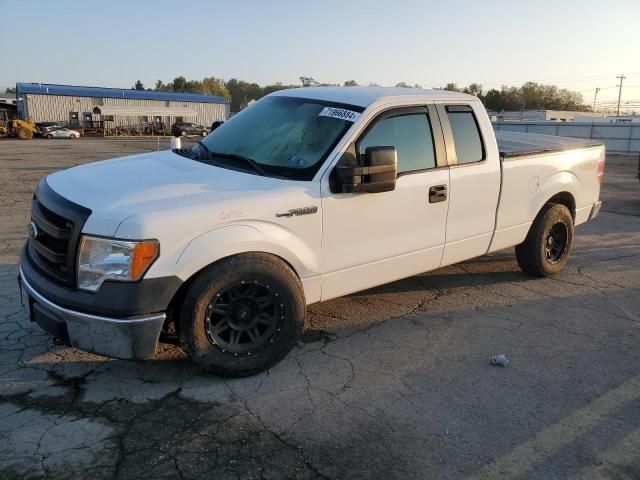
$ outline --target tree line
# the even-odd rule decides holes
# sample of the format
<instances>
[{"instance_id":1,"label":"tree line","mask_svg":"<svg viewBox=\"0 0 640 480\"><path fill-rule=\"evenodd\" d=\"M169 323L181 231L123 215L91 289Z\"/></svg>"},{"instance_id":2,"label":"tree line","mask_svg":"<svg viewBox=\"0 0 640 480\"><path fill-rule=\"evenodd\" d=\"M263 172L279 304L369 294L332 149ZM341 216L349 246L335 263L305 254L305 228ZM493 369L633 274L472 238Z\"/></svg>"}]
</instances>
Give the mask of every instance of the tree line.
<instances>
[{"instance_id":1,"label":"tree line","mask_svg":"<svg viewBox=\"0 0 640 480\"><path fill-rule=\"evenodd\" d=\"M503 85L500 89L493 88L485 91L480 83L472 83L464 87L459 87L453 82L437 89L461 92L477 96L488 109L499 112L507 110L536 109L591 111L591 107L584 104L583 96L579 93L564 89L560 89L554 85L546 85L533 82L527 82L519 87ZM189 80L184 76L178 76L168 83L158 80L153 88L146 88L140 80L136 81L132 89L139 90L152 90L164 92L178 92L214 95L230 100L232 112L240 111L250 100L257 100L275 91L291 88L321 86L342 86L346 87L359 86L355 80L347 80L341 85L320 82L311 77L301 75L299 84L288 84L278 83L262 86L256 83L233 78L227 81L214 77L206 77L201 80ZM411 85L405 82L399 82L394 86L406 88L423 88L418 84ZM373 82L367 86L379 86Z\"/></svg>"},{"instance_id":2,"label":"tree line","mask_svg":"<svg viewBox=\"0 0 640 480\"><path fill-rule=\"evenodd\" d=\"M564 89L560 89L554 85L546 85L533 82L527 82L518 87L504 85L499 89L484 90L482 85L475 83L460 88L454 83L449 83L438 89L462 92L477 96L488 109L500 112L506 110L537 109L591 111L591 107L584 104L583 96L579 93ZM239 111L248 101L257 100L275 91L289 88L319 86L341 86L337 84L322 83L309 76L300 76L300 84L287 85L280 83L263 86L253 82L249 82L233 78L227 81L212 76L197 80L187 80L185 76L178 76L168 83L158 80L152 88L146 88L140 80L135 81L132 90L152 90L166 92L181 92L214 95L231 100L231 111ZM399 82L394 86L408 88L422 88L419 84L411 85L405 82ZM346 87L359 86L355 80L347 80L341 85ZM6 93L15 93L15 88L6 88ZM367 86L379 86L373 82Z\"/></svg>"},{"instance_id":3,"label":"tree line","mask_svg":"<svg viewBox=\"0 0 640 480\"><path fill-rule=\"evenodd\" d=\"M511 87L503 85L499 90L494 88L484 92L481 84L473 83L466 87L460 88L454 83L447 84L443 89L445 90L458 91L479 97L486 108L497 112L523 109L527 110L538 109L582 111L592 111L591 107L584 104L583 96L579 93L564 89L560 89L554 85L546 85L533 82L525 82L521 87Z\"/></svg>"}]
</instances>

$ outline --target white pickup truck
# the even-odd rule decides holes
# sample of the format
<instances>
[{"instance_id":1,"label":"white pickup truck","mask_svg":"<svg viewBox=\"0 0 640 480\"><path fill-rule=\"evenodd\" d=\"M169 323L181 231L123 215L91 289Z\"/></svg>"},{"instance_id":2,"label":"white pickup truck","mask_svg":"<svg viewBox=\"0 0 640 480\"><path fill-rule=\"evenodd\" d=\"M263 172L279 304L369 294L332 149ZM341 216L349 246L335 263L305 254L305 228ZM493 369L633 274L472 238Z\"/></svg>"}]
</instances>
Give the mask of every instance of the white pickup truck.
<instances>
[{"instance_id":1,"label":"white pickup truck","mask_svg":"<svg viewBox=\"0 0 640 480\"><path fill-rule=\"evenodd\" d=\"M182 348L201 366L222 376L245 376L267 369L283 358L297 342L302 331L306 306L514 246L518 263L528 275L549 276L561 270L570 255L575 226L593 219L600 209L599 194L604 168L604 147L591 141L501 132L497 139L482 103L472 96L446 91L354 87L292 89L271 94L222 125L193 148L144 154L83 165L42 178L34 195L29 238L22 252L19 276L23 302L31 319L57 338L77 348L117 358L141 359L153 356L162 331L173 323Z\"/></svg>"}]
</instances>

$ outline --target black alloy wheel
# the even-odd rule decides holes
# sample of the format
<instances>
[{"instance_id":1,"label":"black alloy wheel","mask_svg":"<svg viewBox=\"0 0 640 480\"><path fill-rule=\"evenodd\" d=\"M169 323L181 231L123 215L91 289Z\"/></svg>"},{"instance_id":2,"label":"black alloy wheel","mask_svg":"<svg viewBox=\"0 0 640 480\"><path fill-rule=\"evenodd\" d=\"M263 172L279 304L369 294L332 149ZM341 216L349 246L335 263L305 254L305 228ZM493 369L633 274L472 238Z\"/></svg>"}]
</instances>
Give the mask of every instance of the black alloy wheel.
<instances>
[{"instance_id":1,"label":"black alloy wheel","mask_svg":"<svg viewBox=\"0 0 640 480\"><path fill-rule=\"evenodd\" d=\"M568 230L566 225L562 222L559 222L551 227L545 243L545 255L547 260L552 264L558 263L563 256L567 245L568 235Z\"/></svg>"},{"instance_id":2,"label":"black alloy wheel","mask_svg":"<svg viewBox=\"0 0 640 480\"><path fill-rule=\"evenodd\" d=\"M303 330L306 311L306 304L302 283L290 265L274 255L258 252L248 252L223 259L204 269L191 280L180 302L176 329L181 347L199 366L215 374L230 377L242 377L258 373L268 369L283 359L297 343Z\"/></svg>"},{"instance_id":3,"label":"black alloy wheel","mask_svg":"<svg viewBox=\"0 0 640 480\"><path fill-rule=\"evenodd\" d=\"M281 325L285 317L285 305L281 302L280 295L269 286L256 281L250 282L241 281L226 288L215 294L207 308L205 316L205 326L208 340L223 353L235 356L254 354L267 343L273 343L281 329Z\"/></svg>"},{"instance_id":4,"label":"black alloy wheel","mask_svg":"<svg viewBox=\"0 0 640 480\"><path fill-rule=\"evenodd\" d=\"M565 204L546 203L536 217L524 241L515 248L517 262L521 269L528 274L539 277L545 277L558 274L567 262L571 251L574 233L573 216Z\"/></svg>"}]
</instances>

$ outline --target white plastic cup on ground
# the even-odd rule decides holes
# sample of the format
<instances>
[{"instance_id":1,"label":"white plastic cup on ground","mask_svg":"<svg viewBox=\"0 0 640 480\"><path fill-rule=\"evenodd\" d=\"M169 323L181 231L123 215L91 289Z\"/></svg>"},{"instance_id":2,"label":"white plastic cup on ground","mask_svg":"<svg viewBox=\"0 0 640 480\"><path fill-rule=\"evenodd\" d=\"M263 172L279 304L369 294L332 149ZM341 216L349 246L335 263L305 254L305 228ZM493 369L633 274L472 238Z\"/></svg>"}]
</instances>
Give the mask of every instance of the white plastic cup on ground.
<instances>
[{"instance_id":1,"label":"white plastic cup on ground","mask_svg":"<svg viewBox=\"0 0 640 480\"><path fill-rule=\"evenodd\" d=\"M502 355L496 355L491 357L491 363L494 365L498 366L507 367L509 363L509 361L505 355L501 354Z\"/></svg>"}]
</instances>

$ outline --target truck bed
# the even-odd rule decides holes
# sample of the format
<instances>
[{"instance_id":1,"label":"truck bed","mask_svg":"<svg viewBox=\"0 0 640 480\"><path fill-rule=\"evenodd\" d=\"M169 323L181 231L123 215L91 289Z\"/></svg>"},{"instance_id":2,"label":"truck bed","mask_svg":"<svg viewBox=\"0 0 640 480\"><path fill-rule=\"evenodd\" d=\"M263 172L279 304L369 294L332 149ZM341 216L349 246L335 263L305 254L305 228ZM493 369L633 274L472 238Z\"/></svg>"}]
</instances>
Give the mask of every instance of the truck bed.
<instances>
[{"instance_id":1,"label":"truck bed","mask_svg":"<svg viewBox=\"0 0 640 480\"><path fill-rule=\"evenodd\" d=\"M501 157L507 158L560 151L597 146L602 145L602 142L586 139L567 137L562 137L530 133L503 131L495 131L498 148Z\"/></svg>"},{"instance_id":2,"label":"truck bed","mask_svg":"<svg viewBox=\"0 0 640 480\"><path fill-rule=\"evenodd\" d=\"M567 194L573 207L574 224L578 225L588 221L594 204L598 201L600 185L598 177L599 163L604 160L605 149L603 144L591 140L514 132L496 132L498 149L504 160L501 164L502 178L499 206L496 217L496 226L491 246L491 252L519 244L525 239L531 225L543 204L559 192Z\"/></svg>"}]
</instances>

